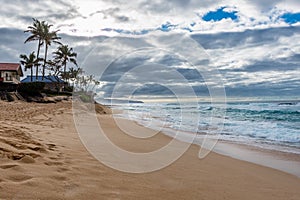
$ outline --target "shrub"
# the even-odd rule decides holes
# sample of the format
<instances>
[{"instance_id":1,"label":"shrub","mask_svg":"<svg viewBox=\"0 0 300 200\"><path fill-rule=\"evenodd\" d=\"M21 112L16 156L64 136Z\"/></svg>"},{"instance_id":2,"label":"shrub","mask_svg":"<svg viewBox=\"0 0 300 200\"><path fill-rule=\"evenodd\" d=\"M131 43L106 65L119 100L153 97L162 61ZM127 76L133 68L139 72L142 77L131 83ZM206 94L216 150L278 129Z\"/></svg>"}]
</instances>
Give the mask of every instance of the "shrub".
<instances>
[{"instance_id":1,"label":"shrub","mask_svg":"<svg viewBox=\"0 0 300 200\"><path fill-rule=\"evenodd\" d=\"M31 95L39 94L44 88L45 87L45 83L43 82L31 82L27 83L21 83L18 88L18 92L23 93L25 93Z\"/></svg>"},{"instance_id":2,"label":"shrub","mask_svg":"<svg viewBox=\"0 0 300 200\"><path fill-rule=\"evenodd\" d=\"M73 92L73 86L65 86L64 89L64 91L69 92Z\"/></svg>"},{"instance_id":3,"label":"shrub","mask_svg":"<svg viewBox=\"0 0 300 200\"><path fill-rule=\"evenodd\" d=\"M75 97L75 98L80 100L85 103L92 102L94 102L94 99L92 93L88 93L83 91L78 91L80 92L75 92L73 93L73 97Z\"/></svg>"},{"instance_id":4,"label":"shrub","mask_svg":"<svg viewBox=\"0 0 300 200\"><path fill-rule=\"evenodd\" d=\"M93 100L91 96L90 95L82 94L80 96L81 101L87 103L88 102L92 102Z\"/></svg>"}]
</instances>

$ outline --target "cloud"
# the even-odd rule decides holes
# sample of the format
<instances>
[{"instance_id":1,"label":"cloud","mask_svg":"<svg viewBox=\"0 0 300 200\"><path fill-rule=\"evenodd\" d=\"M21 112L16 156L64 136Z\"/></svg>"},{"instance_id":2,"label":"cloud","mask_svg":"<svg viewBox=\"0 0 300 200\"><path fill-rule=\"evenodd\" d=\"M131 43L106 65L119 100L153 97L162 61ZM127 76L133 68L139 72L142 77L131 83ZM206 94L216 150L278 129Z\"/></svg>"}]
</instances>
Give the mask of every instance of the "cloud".
<instances>
[{"instance_id":1,"label":"cloud","mask_svg":"<svg viewBox=\"0 0 300 200\"><path fill-rule=\"evenodd\" d=\"M191 34L192 38L204 47L210 56L210 62L206 64L208 68L217 68L222 75L226 90L228 95L240 96L263 95L291 95L299 93L300 78L300 49L295 42L300 38L299 27L286 27L284 28L270 28L263 30L254 30L243 32L208 34ZM73 36L63 34L64 42L70 44L79 55L78 62L85 70L87 74L101 75L102 89L104 97L110 97L118 82L124 83L118 95L125 97L132 89L136 87L135 95L171 95L165 87L176 88L182 95L186 95L186 87L191 87L197 95L209 95L203 77L193 67L188 65L185 60L172 53L161 50L156 48L156 43L151 36L119 37L111 38L96 36L98 37ZM36 43L22 44L27 36L22 30L1 28L0 32L1 54L1 62L18 62L20 54L36 50ZM168 33L156 34L157 41L170 37ZM107 66L103 73L98 74ZM180 77L171 73L178 73ZM142 45L145 49L139 49ZM154 66L163 67L158 69Z\"/></svg>"},{"instance_id":2,"label":"cloud","mask_svg":"<svg viewBox=\"0 0 300 200\"><path fill-rule=\"evenodd\" d=\"M299 68L299 63L292 63L282 62L275 60L266 60L264 61L257 61L250 65L243 66L243 67L244 68L232 70L234 71L247 72L251 72L268 71L289 71L298 70Z\"/></svg>"},{"instance_id":3,"label":"cloud","mask_svg":"<svg viewBox=\"0 0 300 200\"><path fill-rule=\"evenodd\" d=\"M291 38L299 36L298 32L300 31L300 27L299 26L295 27L282 27L270 28L260 29L248 30L241 32L224 32L212 34L192 34L191 37L202 45L206 49L229 49L242 46L246 46L251 47L260 46L268 44L281 43L280 47L286 42L280 40L287 38ZM289 46L294 46L290 43L288 43Z\"/></svg>"},{"instance_id":4,"label":"cloud","mask_svg":"<svg viewBox=\"0 0 300 200\"><path fill-rule=\"evenodd\" d=\"M299 82L300 72L299 55L300 49L291 41L296 41L300 39L299 27L279 27L277 28L270 28L259 30L250 30L243 32L238 32L211 34L198 34L191 36L204 46L211 58L211 65L219 68L222 74L226 87L227 95L245 95L249 96L254 95L292 95L299 94Z\"/></svg>"},{"instance_id":5,"label":"cloud","mask_svg":"<svg viewBox=\"0 0 300 200\"><path fill-rule=\"evenodd\" d=\"M286 18L287 14L291 14L294 20L297 19L300 3L295 0L256 1L244 0L239 1L231 0L216 1L208 0L203 1L193 0L184 1L180 0L171 1L159 0L148 1L144 0L139 0L129 3L123 0L112 0L108 1L100 0L88 0L84 1L78 0L61 0L57 1L49 0L42 1L34 0L23 1L19 0L5 2L2 0L4 6L0 8L0 17L2 21L1 27L16 28L21 28L25 29L31 21L32 16L41 20L46 20L60 28L65 33L74 35L87 36L104 35L113 36L121 34L147 34L153 31L166 31L207 32L214 33L222 31L244 31L248 29L266 28L284 26L297 23Z\"/></svg>"},{"instance_id":6,"label":"cloud","mask_svg":"<svg viewBox=\"0 0 300 200\"><path fill-rule=\"evenodd\" d=\"M36 50L36 43L22 44L27 36L23 32L32 22L32 17L48 21L60 29L63 41L73 47L78 53L78 63L85 69L86 73L101 76L103 93L108 96L112 93L117 81L126 80L120 95L124 95L133 88L137 88L135 95L171 95L165 87L175 87L183 94L188 94L185 86L190 86L199 95L207 95L207 88L201 75L183 59L176 56L174 52L165 52L157 49L165 41L169 41L171 47L199 59L199 65L206 66L205 70L218 69L222 75L228 95L286 95L299 94L300 83L299 79L300 75L300 47L296 41L300 41L299 10L300 2L296 0L268 0L264 1L236 0L217 1L181 0L168 1L158 0L149 1L143 0L132 1L114 0L107 1L101 0L60 0L56 1L48 0L8 1L0 0L3 5L0 9L1 26L0 31L0 62L18 62L20 53L29 53ZM185 34L189 36L202 46L210 57L209 62L203 60L204 55L197 56L193 49L197 48L196 44L185 43L181 46L171 45L177 42L173 37L173 33ZM164 66L164 70L153 67L153 63L158 67ZM180 76L188 82L178 81ZM207 83L213 85L213 80L209 79ZM137 66L141 66L139 70L134 70Z\"/></svg>"},{"instance_id":7,"label":"cloud","mask_svg":"<svg viewBox=\"0 0 300 200\"><path fill-rule=\"evenodd\" d=\"M21 30L12 28L11 29L5 28L0 28L0 59L1 57L0 62L19 62L19 55L22 53L32 51L34 50L34 45L32 44L26 44L25 46L24 42L27 36Z\"/></svg>"},{"instance_id":8,"label":"cloud","mask_svg":"<svg viewBox=\"0 0 300 200\"><path fill-rule=\"evenodd\" d=\"M2 22L2 27L19 28L25 28L32 22L32 18L37 18L41 20L46 20L51 23L55 23L59 21L65 21L70 19L74 19L76 17L81 15L76 11L76 6L69 0L65 1L61 0L54 1L48 0L42 1L36 0L20 1L22 0L10 1L5 1L1 0L0 4L6 6L1 6L0 11L0 17L3 21Z\"/></svg>"},{"instance_id":9,"label":"cloud","mask_svg":"<svg viewBox=\"0 0 300 200\"><path fill-rule=\"evenodd\" d=\"M120 8L114 7L116 8L109 8L105 10L96 11L96 12L89 14L89 16L94 16L100 14L102 14L102 18L105 19L112 17L116 19L119 22L128 22L130 18L124 15L117 14L120 12Z\"/></svg>"},{"instance_id":10,"label":"cloud","mask_svg":"<svg viewBox=\"0 0 300 200\"><path fill-rule=\"evenodd\" d=\"M263 30L251 30L244 32L209 34L193 34L190 36L205 48L211 58L206 69L213 68L219 69L229 95L261 95L265 94L272 95L284 94L289 95L297 93L299 88L294 85L299 84L300 70L299 61L300 57L296 45L291 45L290 42L286 43L287 37L290 41L297 40L299 36L297 27L287 27L285 28L270 28ZM137 37L119 37L112 43L103 48L101 43L98 48L103 50L101 53L104 59L109 57L105 52L105 48L111 49L114 55L119 55L118 59L111 63L108 68L102 75L101 80L110 86L102 87L106 92L106 97L110 96L117 83L123 78L124 87L122 90L124 95L133 88L140 88L135 94L162 95L168 93L157 84L169 87L176 85L184 94L184 82L179 81L177 77L169 74L173 70L177 71L190 85L198 95L203 95L208 94L206 85L203 78L199 72L187 64L184 59L180 59L169 52L161 52L154 48L152 51L144 51L140 50L134 52L135 48L142 44L148 47L155 47L155 42L150 42L152 38L146 35ZM164 66L164 70L152 70L150 63ZM128 54L115 50L125 46ZM158 41L164 39L166 34L162 33L158 35ZM95 74L98 68L91 68L88 71ZM131 71L140 66L144 67L143 70ZM213 80L206 80L206 83L214 85ZM149 89L150 85L154 88Z\"/></svg>"}]
</instances>

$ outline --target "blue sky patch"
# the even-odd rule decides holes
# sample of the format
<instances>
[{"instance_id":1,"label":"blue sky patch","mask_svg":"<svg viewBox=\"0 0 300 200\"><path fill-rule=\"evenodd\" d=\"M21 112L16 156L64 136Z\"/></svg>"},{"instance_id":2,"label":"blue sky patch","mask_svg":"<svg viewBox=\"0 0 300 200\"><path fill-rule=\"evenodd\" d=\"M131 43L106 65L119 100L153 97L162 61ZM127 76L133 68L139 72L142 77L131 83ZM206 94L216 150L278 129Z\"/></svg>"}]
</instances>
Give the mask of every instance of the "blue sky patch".
<instances>
[{"instance_id":1,"label":"blue sky patch","mask_svg":"<svg viewBox=\"0 0 300 200\"><path fill-rule=\"evenodd\" d=\"M169 22L164 23L166 24L162 24L160 28L157 29L160 30L164 32L168 32L177 26L177 25L172 24Z\"/></svg>"},{"instance_id":2,"label":"blue sky patch","mask_svg":"<svg viewBox=\"0 0 300 200\"><path fill-rule=\"evenodd\" d=\"M287 13L283 14L280 18L284 20L286 23L290 24L294 24L298 22L300 22L300 13Z\"/></svg>"},{"instance_id":3,"label":"blue sky patch","mask_svg":"<svg viewBox=\"0 0 300 200\"><path fill-rule=\"evenodd\" d=\"M225 19L229 18L233 20L236 20L238 18L237 13L237 11L229 12L224 11L224 9L227 7L222 7L220 8L215 11L211 11L205 14L202 18L204 21L222 21L220 20Z\"/></svg>"}]
</instances>

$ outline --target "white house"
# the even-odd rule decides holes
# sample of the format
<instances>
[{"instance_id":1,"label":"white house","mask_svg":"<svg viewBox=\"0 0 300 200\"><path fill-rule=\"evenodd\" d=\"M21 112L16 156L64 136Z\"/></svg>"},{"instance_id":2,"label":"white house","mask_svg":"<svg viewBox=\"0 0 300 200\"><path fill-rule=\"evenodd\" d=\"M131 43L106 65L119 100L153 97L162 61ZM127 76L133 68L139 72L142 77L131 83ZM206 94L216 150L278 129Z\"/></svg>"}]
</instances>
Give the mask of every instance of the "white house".
<instances>
[{"instance_id":1,"label":"white house","mask_svg":"<svg viewBox=\"0 0 300 200\"><path fill-rule=\"evenodd\" d=\"M19 84L20 82L20 77L24 76L23 75L23 72L20 64L18 63L0 63L0 85L1 83L12 84Z\"/></svg>"}]
</instances>

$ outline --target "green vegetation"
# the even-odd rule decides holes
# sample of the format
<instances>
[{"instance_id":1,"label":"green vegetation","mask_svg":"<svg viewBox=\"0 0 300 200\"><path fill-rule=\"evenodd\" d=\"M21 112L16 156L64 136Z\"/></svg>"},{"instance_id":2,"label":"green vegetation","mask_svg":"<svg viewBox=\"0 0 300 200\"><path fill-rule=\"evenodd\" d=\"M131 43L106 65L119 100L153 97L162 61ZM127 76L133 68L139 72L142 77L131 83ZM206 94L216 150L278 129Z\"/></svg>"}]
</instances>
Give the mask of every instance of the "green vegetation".
<instances>
[{"instance_id":1,"label":"green vegetation","mask_svg":"<svg viewBox=\"0 0 300 200\"><path fill-rule=\"evenodd\" d=\"M67 77L66 74L67 74L66 71L67 63L70 62L77 66L77 60L76 62L77 52L76 54L73 50L73 48L69 48L68 45L62 45L58 47L57 51L54 52L54 59L56 63L62 63L60 64L64 67L63 71L62 76L63 77L65 81Z\"/></svg>"},{"instance_id":2,"label":"green vegetation","mask_svg":"<svg viewBox=\"0 0 300 200\"><path fill-rule=\"evenodd\" d=\"M36 68L36 81L39 74L39 66L42 66L42 80L44 80L46 69L49 73L49 77L50 75L58 77L56 81L60 84L60 78L68 82L67 76L68 77L76 71L78 72L82 69L78 68L76 59L78 54L70 47L68 45L62 44L61 39L58 35L59 30L52 30L53 25L45 21L41 21L33 18L33 24L29 26L27 30L23 31L26 33L30 33L29 37L25 41L24 43L33 42L37 42L37 56L34 51L28 56L24 54L19 55L21 59L20 63L25 67L25 70L30 69L31 71L31 83L33 80L33 68ZM48 60L49 48L53 44L59 45L55 51L51 53L52 58ZM70 67L70 71L67 71L68 63L73 63L76 67L76 69ZM43 46L44 48L44 54L41 58L40 51Z\"/></svg>"},{"instance_id":3,"label":"green vegetation","mask_svg":"<svg viewBox=\"0 0 300 200\"><path fill-rule=\"evenodd\" d=\"M37 58L39 58L40 49L43 44L43 40L42 37L44 33L44 27L47 26L46 22L44 21L40 22L39 20L33 18L33 24L32 26L28 26L28 30L24 31L26 34L26 32L30 32L31 34L25 41L24 43L35 41L38 41ZM38 69L39 65L35 65L36 69L36 78L37 80L39 70Z\"/></svg>"},{"instance_id":4,"label":"green vegetation","mask_svg":"<svg viewBox=\"0 0 300 200\"><path fill-rule=\"evenodd\" d=\"M94 79L96 78L92 75L88 75L90 76L78 76L75 80L74 84L75 90L74 92L75 96L79 97L80 100L84 102L93 102L94 100L95 93L93 92L94 90L100 83L100 82Z\"/></svg>"},{"instance_id":5,"label":"green vegetation","mask_svg":"<svg viewBox=\"0 0 300 200\"><path fill-rule=\"evenodd\" d=\"M20 62L25 68L25 72L28 69L32 70L31 71L31 83L33 80L33 67L35 66L39 66L40 64L38 63L42 60L38 58L37 58L35 54L35 52L32 52L29 56L28 58L27 55L23 54L20 55L21 60L22 59Z\"/></svg>"},{"instance_id":6,"label":"green vegetation","mask_svg":"<svg viewBox=\"0 0 300 200\"><path fill-rule=\"evenodd\" d=\"M94 79L96 78L92 75L88 75L90 76L78 76L75 80L75 82L76 90L81 92L85 91L83 92L90 92L94 90L96 86L100 85L100 82Z\"/></svg>"},{"instance_id":7,"label":"green vegetation","mask_svg":"<svg viewBox=\"0 0 300 200\"><path fill-rule=\"evenodd\" d=\"M58 36L59 30L52 30L53 25L45 21L41 21L33 18L33 23L24 32L30 34L24 43L33 42L37 42L37 55L34 51L28 55L22 54L20 56L20 63L24 66L25 70L30 69L31 75L31 83L24 83L20 84L18 91L28 96L35 95L44 96L40 94L45 92L48 96L63 95L71 95L74 88L76 89L75 94L78 95L79 99L84 102L93 102L95 93L91 92L101 83L96 81L94 75L86 76L82 75L82 69L78 67L76 59L78 54L69 45L61 43L61 37ZM39 73L42 73L42 80L49 78L45 74L46 69L49 73L49 76L54 77L47 79L52 81L52 87L45 89L45 83L38 80ZM57 48L48 48L53 45L58 45ZM40 55L42 47L44 50L44 55ZM68 63L73 64L73 68L68 66ZM35 74L36 78L34 80L34 68L36 69ZM52 49L56 49L51 54ZM66 83L61 83L62 79ZM61 91L62 87L64 91Z\"/></svg>"},{"instance_id":8,"label":"green vegetation","mask_svg":"<svg viewBox=\"0 0 300 200\"><path fill-rule=\"evenodd\" d=\"M80 97L79 98L82 102L89 103L93 103L93 99L94 100L92 95L88 95L90 94L83 92L78 93L76 94Z\"/></svg>"}]
</instances>

